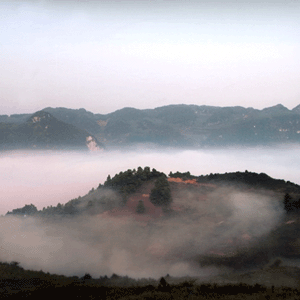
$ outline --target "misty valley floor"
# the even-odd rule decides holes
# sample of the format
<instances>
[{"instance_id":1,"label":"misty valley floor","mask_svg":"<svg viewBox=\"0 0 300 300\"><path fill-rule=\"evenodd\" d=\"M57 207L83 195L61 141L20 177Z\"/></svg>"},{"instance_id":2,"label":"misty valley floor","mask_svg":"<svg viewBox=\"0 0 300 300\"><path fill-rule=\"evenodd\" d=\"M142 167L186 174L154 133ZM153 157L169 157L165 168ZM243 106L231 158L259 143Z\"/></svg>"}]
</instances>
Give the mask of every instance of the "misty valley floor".
<instances>
[{"instance_id":1,"label":"misty valley floor","mask_svg":"<svg viewBox=\"0 0 300 300\"><path fill-rule=\"evenodd\" d=\"M62 284L58 285L47 281L37 281L36 286L33 285L25 287L20 287L23 283L15 281L14 283L8 282L4 283L2 279L1 284L1 298L18 299L24 298L29 299L41 299L47 297L53 299L68 295L68 299L76 298L77 299L106 299L111 300L124 299L144 299L142 300L156 299L220 299L300 299L300 290L286 287L266 287L258 284L250 286L245 284L227 285L205 284L199 285L195 284L191 281L186 281L179 284L169 285L170 284L163 285L160 283L157 285L149 285L137 287L133 286L129 287L109 286L103 286L99 284L91 282L72 282L66 285Z\"/></svg>"},{"instance_id":2,"label":"misty valley floor","mask_svg":"<svg viewBox=\"0 0 300 300\"><path fill-rule=\"evenodd\" d=\"M189 173L170 172L169 177L154 169L139 167L133 170L129 169L112 177L108 176L106 181L82 197L38 211L34 205L26 205L22 208L16 208L1 218L1 260L12 263L0 263L0 297L39 299L46 297L60 297L66 295L83 299L240 299L299 299L300 273L299 265L300 251L298 233L300 229L300 210L287 211L288 206L300 202L300 186L270 177L265 173L240 172L194 176ZM162 181L169 187L172 200L167 209L154 205L151 201L152 191L165 190ZM137 210L140 201L145 205L143 213ZM157 279L136 279L150 276ZM288 192L290 200L284 203ZM121 196L126 194L126 203ZM27 211L28 206L36 209ZM214 273L214 268L220 270ZM189 275L194 277L181 277Z\"/></svg>"},{"instance_id":3,"label":"misty valley floor","mask_svg":"<svg viewBox=\"0 0 300 300\"><path fill-rule=\"evenodd\" d=\"M80 278L76 276L70 277L59 275L46 273L39 271L24 270L15 262L9 263L0 263L0 298L7 299L42 299L46 297L59 299L67 295L68 299L106 299L110 300L125 299L137 300L162 299L200 299L291 299L300 299L300 290L296 288L277 285L272 285L268 286L256 283L252 285L240 282L223 284L214 282L201 282L197 277L172 277L168 275L157 280L153 279L133 279L126 276L119 276L114 274L109 278L106 276L95 279L88 274ZM277 273L279 277L289 268L273 267L265 270L266 273Z\"/></svg>"}]
</instances>

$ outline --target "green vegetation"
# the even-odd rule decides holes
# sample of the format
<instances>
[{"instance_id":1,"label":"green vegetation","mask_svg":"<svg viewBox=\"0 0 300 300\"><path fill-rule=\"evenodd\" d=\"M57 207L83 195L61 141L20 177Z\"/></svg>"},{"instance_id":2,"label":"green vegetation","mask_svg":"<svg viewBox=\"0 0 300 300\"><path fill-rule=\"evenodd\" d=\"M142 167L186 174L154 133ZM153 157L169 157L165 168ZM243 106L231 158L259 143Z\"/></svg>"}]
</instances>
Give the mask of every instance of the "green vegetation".
<instances>
[{"instance_id":1,"label":"green vegetation","mask_svg":"<svg viewBox=\"0 0 300 300\"><path fill-rule=\"evenodd\" d=\"M141 200L139 200L139 202L136 208L136 212L140 214L144 213L146 209L145 210L144 202Z\"/></svg>"},{"instance_id":2,"label":"green vegetation","mask_svg":"<svg viewBox=\"0 0 300 300\"><path fill-rule=\"evenodd\" d=\"M152 170L147 166L143 168L139 167L133 170L129 169L125 172L121 172L112 177L108 175L106 180L103 185L100 183L96 191L93 187L86 196L92 197L85 205L81 197L73 199L64 204L57 203L57 206L49 206L39 211L33 204L24 206L23 208L18 208L8 212L6 215L19 215L17 216L33 215L41 217L62 216L74 216L84 212L91 214L95 214L100 212L104 209L112 209L116 203L116 196L112 195L109 196L103 195L97 197L93 197L94 193L99 190L108 188L120 194L124 204L127 200L128 196L136 192L138 188L142 186L142 184L160 177L166 178L165 174L153 168ZM137 208L138 213L144 213L144 206L140 203ZM164 185L162 185L162 192L165 193L164 189Z\"/></svg>"},{"instance_id":3,"label":"green vegetation","mask_svg":"<svg viewBox=\"0 0 300 300\"><path fill-rule=\"evenodd\" d=\"M284 197L283 203L284 205L284 209L285 209L287 213L296 213L300 211L300 197L298 200L294 200L290 195L289 193L286 193Z\"/></svg>"},{"instance_id":4,"label":"green vegetation","mask_svg":"<svg viewBox=\"0 0 300 300\"><path fill-rule=\"evenodd\" d=\"M182 147L195 147L200 148L205 147L241 145L273 145L300 142L299 128L300 116L300 110L298 106L291 110L282 105L278 105L260 110L241 107L223 107L188 105L169 105L153 109L141 110L130 108L124 108L105 115L95 114L84 109L48 108L34 114L49 113L62 123L58 126L54 125L53 137L50 128L45 133L44 126L38 129L35 123L30 126L26 125L26 119L30 118L30 114L0 115L0 126L0 147L4 149L19 148L32 146L32 142L55 142L58 138L61 145L65 143L62 137L70 138L71 134L73 141L64 140L74 145L75 140L82 142L79 137L85 131L100 141L104 141L108 147L119 147L133 145L139 143L149 143L163 146ZM103 147L105 145L98 143ZM27 140L30 142L28 146Z\"/></svg>"},{"instance_id":5,"label":"green vegetation","mask_svg":"<svg viewBox=\"0 0 300 300\"><path fill-rule=\"evenodd\" d=\"M228 185L229 183L236 184L243 184L248 185L252 187L258 188L262 188L279 191L287 193L300 193L300 186L290 182L291 181L287 181L280 179L275 179L271 177L264 173L259 173L261 174L246 171L244 172L234 172L222 174L215 173L217 174L202 175L198 177L197 182L202 183L213 183L220 184L224 183Z\"/></svg>"},{"instance_id":6,"label":"green vegetation","mask_svg":"<svg viewBox=\"0 0 300 300\"><path fill-rule=\"evenodd\" d=\"M83 273L81 278L76 276L70 277L46 273L42 271L27 271L20 267L18 262L0 263L0 297L39 299L46 296L59 297L63 294L71 295L75 294L80 299L137 299L224 299L299 299L300 295L299 290L282 287L267 287L257 284L253 286L245 284L229 284L225 285L209 284L197 284L193 282L171 283L168 277L163 277L158 281L151 279L134 280L126 276L120 276L113 274L109 279L106 275L95 279L88 273ZM38 211L36 207L32 204L13 210L6 215L49 217L56 216L65 217L77 215L84 212L97 213L100 207L112 208L117 203L113 197L119 193L125 198L136 191L145 183L153 187L150 194L150 201L157 206L168 207L172 200L170 185L165 174L154 169L140 168L118 173L113 177L108 176L104 184L100 184L98 189L93 189L83 198L79 197L64 204L59 204L55 207L51 206ZM289 222L284 222L265 237L257 253L253 250L230 257L222 256L212 257L214 263L219 265L242 266L268 262L271 257L299 258L299 239L300 223L289 217ZM212 183L220 185L224 183L240 184L277 191L282 197L282 205L288 214L299 212L299 192L300 187L292 183L274 179L263 173L259 174L246 171L242 172L209 175L196 177L187 172L183 173L177 172L168 174L172 177L186 179L197 179L197 183ZM142 214L146 209L141 199L136 208L136 212ZM281 261L277 258L270 267L279 270ZM118 193L105 194L104 192L111 189ZM281 272L290 272L287 268ZM208 265L213 264L209 260Z\"/></svg>"},{"instance_id":7,"label":"green vegetation","mask_svg":"<svg viewBox=\"0 0 300 300\"><path fill-rule=\"evenodd\" d=\"M54 149L67 150L71 149L76 150L88 150L86 143L86 138L92 135L85 130L82 130L72 125L59 120L54 117L49 113L44 111L38 111L29 118L26 122L18 124L4 123L0 123L1 134L0 135L0 149L8 150L13 149ZM97 145L103 148L103 146L94 136L93 138Z\"/></svg>"},{"instance_id":8,"label":"green vegetation","mask_svg":"<svg viewBox=\"0 0 300 300\"><path fill-rule=\"evenodd\" d=\"M35 205L31 204L29 205L25 205L23 208L13 209L12 212L7 212L7 214L22 215L22 216L29 215L34 215L38 211Z\"/></svg>"},{"instance_id":9,"label":"green vegetation","mask_svg":"<svg viewBox=\"0 0 300 300\"><path fill-rule=\"evenodd\" d=\"M78 207L78 205L81 201L81 197L76 198L78 199L73 199L69 201L65 204L58 203L57 206L52 206L45 207L44 206L42 210L37 210L37 209L33 204L27 205L21 208L14 209L10 212L9 210L6 215L27 216L31 216L44 217L57 215L60 216L72 216L77 214L81 212L80 211Z\"/></svg>"},{"instance_id":10,"label":"green vegetation","mask_svg":"<svg viewBox=\"0 0 300 300\"><path fill-rule=\"evenodd\" d=\"M120 202L116 194L97 194L97 191L110 189L118 193L123 200L124 205L130 195L136 192L145 183L150 182L155 180L155 185L150 194L150 200L154 205L166 207L172 202L170 185L165 174L154 169L150 170L150 167L139 168L130 170L129 168L126 172L121 172L112 177L109 174L104 184L99 184L97 189L92 188L87 195L82 198L80 197L71 200L64 204L57 203L57 206L49 206L39 210L32 204L19 208L7 212L7 215L49 217L54 216L74 216L86 212L90 214L97 214L104 210L112 209ZM169 177L176 178L180 178L184 180L192 179L196 179L198 183L210 183L218 185L231 185L242 187L260 188L272 191L282 195L282 205L287 213L300 213L300 186L290 182L273 178L261 172L260 174L246 171L244 172L236 172L221 174L213 174L197 176L191 175L190 172L181 172L169 173ZM144 213L143 203L139 203L136 210L137 213ZM87 200L83 200L86 196Z\"/></svg>"},{"instance_id":11,"label":"green vegetation","mask_svg":"<svg viewBox=\"0 0 300 300\"><path fill-rule=\"evenodd\" d=\"M187 172L182 173L177 171L176 173L172 173L172 172L169 173L169 177L174 178L181 178L183 180L197 179L197 176L191 175L189 171Z\"/></svg>"},{"instance_id":12,"label":"green vegetation","mask_svg":"<svg viewBox=\"0 0 300 300\"><path fill-rule=\"evenodd\" d=\"M150 201L156 206L168 206L171 202L172 201L170 188L169 183L165 175L160 177L155 181L155 185L150 194Z\"/></svg>"},{"instance_id":13,"label":"green vegetation","mask_svg":"<svg viewBox=\"0 0 300 300\"><path fill-rule=\"evenodd\" d=\"M158 178L164 174L153 169L151 172L149 167L145 167L143 170L140 166L137 170L133 169L134 170L128 169L127 171L118 173L112 179L109 174L104 184L104 187L112 189L120 193L125 201L129 195L135 192L143 183L152 179ZM98 188L102 187L100 184Z\"/></svg>"},{"instance_id":14,"label":"green vegetation","mask_svg":"<svg viewBox=\"0 0 300 300\"><path fill-rule=\"evenodd\" d=\"M259 284L250 285L243 283L228 284L204 283L195 284L195 280L187 280L175 283L167 282L172 281L172 277L161 277L159 281L152 279L133 279L126 276L119 276L114 274L109 278L106 276L101 276L97 279L93 278L90 274L86 273L80 278L76 276L69 277L37 271L25 270L14 262L12 263L0 263L0 297L7 299L42 299L46 297L53 299L55 297L59 299L63 296L68 295L69 297L74 296L79 299L102 299L117 300L134 299L138 300L155 299L200 299L273 299L288 299L290 300L299 299L300 294L300 290L296 288L271 286L269 287Z\"/></svg>"}]
</instances>

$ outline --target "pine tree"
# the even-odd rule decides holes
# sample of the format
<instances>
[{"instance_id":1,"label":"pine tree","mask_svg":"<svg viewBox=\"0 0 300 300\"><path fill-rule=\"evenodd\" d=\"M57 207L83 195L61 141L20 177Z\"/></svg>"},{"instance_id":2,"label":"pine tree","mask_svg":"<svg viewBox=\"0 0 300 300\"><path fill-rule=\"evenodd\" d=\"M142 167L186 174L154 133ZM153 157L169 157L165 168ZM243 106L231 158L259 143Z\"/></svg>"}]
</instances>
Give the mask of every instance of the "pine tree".
<instances>
[{"instance_id":1,"label":"pine tree","mask_svg":"<svg viewBox=\"0 0 300 300\"><path fill-rule=\"evenodd\" d=\"M291 212L292 210L292 198L287 192L284 197L284 208L286 211L287 212Z\"/></svg>"},{"instance_id":2,"label":"pine tree","mask_svg":"<svg viewBox=\"0 0 300 300\"><path fill-rule=\"evenodd\" d=\"M142 200L139 200L139 202L136 208L136 212L140 214L144 213L145 212L145 208L144 203Z\"/></svg>"},{"instance_id":3,"label":"pine tree","mask_svg":"<svg viewBox=\"0 0 300 300\"><path fill-rule=\"evenodd\" d=\"M172 201L170 187L169 188L169 183L165 176L161 176L156 180L154 188L151 190L150 197L150 201L156 206L168 206L171 202Z\"/></svg>"}]
</instances>

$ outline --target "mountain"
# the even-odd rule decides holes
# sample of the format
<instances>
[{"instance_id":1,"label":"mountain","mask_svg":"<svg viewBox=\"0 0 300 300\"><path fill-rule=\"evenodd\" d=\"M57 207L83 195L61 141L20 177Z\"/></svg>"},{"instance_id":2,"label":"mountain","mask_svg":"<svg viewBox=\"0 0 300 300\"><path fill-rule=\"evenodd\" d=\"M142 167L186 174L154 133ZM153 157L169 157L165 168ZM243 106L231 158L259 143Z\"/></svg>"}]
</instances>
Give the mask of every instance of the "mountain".
<instances>
[{"instance_id":1,"label":"mountain","mask_svg":"<svg viewBox=\"0 0 300 300\"><path fill-rule=\"evenodd\" d=\"M27 120L32 114L14 114L10 115L0 115L0 123L13 123L20 124L26 122Z\"/></svg>"},{"instance_id":2,"label":"mountain","mask_svg":"<svg viewBox=\"0 0 300 300\"><path fill-rule=\"evenodd\" d=\"M279 104L262 110L240 107L223 107L188 105L172 105L143 110L127 107L108 114L94 114L83 109L52 108L48 107L41 111L49 113L59 121L72 125L81 130L88 132L96 139L110 148L116 148L140 145L150 145L171 147L200 148L207 147L272 145L290 143L300 143L300 105L291 110ZM22 125L30 116L22 113L22 115L0 116L2 135L11 136L11 131L18 125Z\"/></svg>"},{"instance_id":3,"label":"mountain","mask_svg":"<svg viewBox=\"0 0 300 300\"><path fill-rule=\"evenodd\" d=\"M291 142L300 143L300 112L299 107L290 110L280 104L275 106L259 110L251 108L238 107L222 107L187 105L172 105L150 109L140 110L128 107L105 115L90 113L83 109L75 110L60 108L48 108L44 109L60 119L90 132L109 147L120 147L144 143L162 146L181 147L197 147L243 145L245 146L277 144Z\"/></svg>"},{"instance_id":4,"label":"mountain","mask_svg":"<svg viewBox=\"0 0 300 300\"><path fill-rule=\"evenodd\" d=\"M37 149L76 150L99 150L103 148L96 138L94 137L85 130L79 129L72 125L59 120L46 111L39 111L29 117L25 122L19 123L0 123L1 134L0 137L0 149L4 150L19 149Z\"/></svg>"}]
</instances>

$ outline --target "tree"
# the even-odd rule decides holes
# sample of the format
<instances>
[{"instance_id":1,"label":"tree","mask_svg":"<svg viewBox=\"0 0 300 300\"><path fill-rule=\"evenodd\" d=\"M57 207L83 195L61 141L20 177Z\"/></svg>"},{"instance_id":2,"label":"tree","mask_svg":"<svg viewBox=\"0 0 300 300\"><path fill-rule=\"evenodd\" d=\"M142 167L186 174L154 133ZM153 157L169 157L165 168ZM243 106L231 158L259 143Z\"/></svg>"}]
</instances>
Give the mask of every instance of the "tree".
<instances>
[{"instance_id":1,"label":"tree","mask_svg":"<svg viewBox=\"0 0 300 300\"><path fill-rule=\"evenodd\" d=\"M35 205L31 204L30 205L26 205L22 208L13 209L12 212L8 212L7 214L24 215L32 215L36 213L37 213L38 210L37 209Z\"/></svg>"},{"instance_id":2,"label":"tree","mask_svg":"<svg viewBox=\"0 0 300 300\"><path fill-rule=\"evenodd\" d=\"M161 276L160 282L159 280L158 290L162 292L166 292L170 291L170 286L166 281L163 276L162 278Z\"/></svg>"},{"instance_id":3,"label":"tree","mask_svg":"<svg viewBox=\"0 0 300 300\"><path fill-rule=\"evenodd\" d=\"M104 186L111 186L111 181L112 183L111 177L112 176L108 175L106 181L104 182Z\"/></svg>"},{"instance_id":4,"label":"tree","mask_svg":"<svg viewBox=\"0 0 300 300\"><path fill-rule=\"evenodd\" d=\"M300 198L296 201L294 201L294 208L296 212L299 212L300 210Z\"/></svg>"},{"instance_id":5,"label":"tree","mask_svg":"<svg viewBox=\"0 0 300 300\"><path fill-rule=\"evenodd\" d=\"M64 213L66 214L73 215L77 213L77 208L76 208L74 203L72 200L67 203L66 204L64 207Z\"/></svg>"},{"instance_id":6,"label":"tree","mask_svg":"<svg viewBox=\"0 0 300 300\"><path fill-rule=\"evenodd\" d=\"M287 192L284 197L284 208L286 211L287 212L292 212L292 198Z\"/></svg>"},{"instance_id":7,"label":"tree","mask_svg":"<svg viewBox=\"0 0 300 300\"><path fill-rule=\"evenodd\" d=\"M145 212L145 208L144 203L142 200L139 200L139 202L136 208L136 212L140 214L144 213Z\"/></svg>"},{"instance_id":8,"label":"tree","mask_svg":"<svg viewBox=\"0 0 300 300\"><path fill-rule=\"evenodd\" d=\"M85 275L81 278L84 280L88 280L92 279L92 277L89 273L85 273Z\"/></svg>"},{"instance_id":9,"label":"tree","mask_svg":"<svg viewBox=\"0 0 300 300\"><path fill-rule=\"evenodd\" d=\"M150 197L150 201L156 206L168 206L171 202L172 201L170 187L169 188L169 183L165 176L161 176L156 180L154 188L151 190Z\"/></svg>"},{"instance_id":10,"label":"tree","mask_svg":"<svg viewBox=\"0 0 300 300\"><path fill-rule=\"evenodd\" d=\"M13 262L10 262L10 265L15 267L19 266L20 262L15 261L11 261Z\"/></svg>"}]
</instances>

